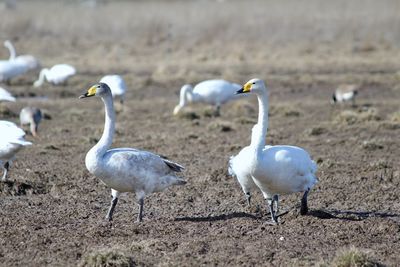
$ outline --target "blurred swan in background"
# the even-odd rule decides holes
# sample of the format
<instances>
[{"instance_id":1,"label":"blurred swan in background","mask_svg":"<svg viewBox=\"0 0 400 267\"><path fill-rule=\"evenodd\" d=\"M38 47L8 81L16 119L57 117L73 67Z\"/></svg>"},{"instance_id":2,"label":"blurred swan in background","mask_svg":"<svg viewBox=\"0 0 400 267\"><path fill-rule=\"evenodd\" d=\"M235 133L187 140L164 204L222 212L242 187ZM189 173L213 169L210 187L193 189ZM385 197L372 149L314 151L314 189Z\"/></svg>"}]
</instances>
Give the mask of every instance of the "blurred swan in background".
<instances>
[{"instance_id":1,"label":"blurred swan in background","mask_svg":"<svg viewBox=\"0 0 400 267\"><path fill-rule=\"evenodd\" d=\"M178 164L163 158L153 153L132 148L119 148L109 149L112 143L115 130L115 114L112 95L111 91L108 85L104 83L100 83L89 88L87 92L79 97L82 98L97 96L101 98L105 106L105 124L103 133L100 139L96 145L90 149L86 156L85 161L86 166L90 173L101 179L106 185L112 188L112 198L111 205L107 214L106 218L111 221L115 207L117 203L120 192L134 192L139 206L138 222L142 221L144 200L145 196L151 193L161 191L172 185L183 185L187 182L176 176L174 172L181 172L184 168Z\"/></svg>"},{"instance_id":2,"label":"blurred swan in background","mask_svg":"<svg viewBox=\"0 0 400 267\"><path fill-rule=\"evenodd\" d=\"M241 98L234 93L241 88L241 85L223 80L207 80L197 84L194 88L189 83L183 86L180 91L180 100L178 105L174 109L173 114L176 115L180 112L182 108L190 103L201 102L206 103L212 105L216 107L216 114L219 115L220 113L220 106L225 103L233 99Z\"/></svg>"},{"instance_id":3,"label":"blurred swan in background","mask_svg":"<svg viewBox=\"0 0 400 267\"><path fill-rule=\"evenodd\" d=\"M28 66L22 62L11 60L12 61L6 60L7 61L2 60L4 61L0 61L0 82L9 82L12 78L16 77L25 73L29 70Z\"/></svg>"},{"instance_id":4,"label":"blurred swan in background","mask_svg":"<svg viewBox=\"0 0 400 267\"><path fill-rule=\"evenodd\" d=\"M7 101L14 102L16 101L15 97L13 97L11 93L10 93L5 89L1 87L0 88L0 102L3 101Z\"/></svg>"},{"instance_id":5,"label":"blurred swan in background","mask_svg":"<svg viewBox=\"0 0 400 267\"><path fill-rule=\"evenodd\" d=\"M119 75L107 75L103 77L102 77L100 81L100 83L106 83L109 87L111 89L112 95L114 99L119 99L122 105L125 99L125 94L127 89L126 84L123 78Z\"/></svg>"},{"instance_id":6,"label":"blurred swan in background","mask_svg":"<svg viewBox=\"0 0 400 267\"><path fill-rule=\"evenodd\" d=\"M251 93L255 94L258 98L259 108L258 123L252 128L251 144L241 150L237 156L231 157L229 164L229 171L232 175L236 176L249 202L251 188L255 185L262 191L264 197L267 201L273 222L278 223L277 217L278 207L278 195L299 192L305 192L302 198L300 212L303 215L308 212L307 197L310 190L317 182L315 174L317 167L316 163L311 159L307 151L301 148L295 146L281 145L271 146L265 145L265 140L268 124L268 93L263 81L259 79L252 79L245 84L242 89L237 92L238 94Z\"/></svg>"},{"instance_id":7,"label":"blurred swan in background","mask_svg":"<svg viewBox=\"0 0 400 267\"><path fill-rule=\"evenodd\" d=\"M7 40L4 42L4 46L7 48L8 48L10 54L9 61L15 61L26 65L27 69L30 70L36 69L40 67L40 62L34 56L30 55L23 55L17 56L16 50L11 42L12 41Z\"/></svg>"},{"instance_id":8,"label":"blurred swan in background","mask_svg":"<svg viewBox=\"0 0 400 267\"><path fill-rule=\"evenodd\" d=\"M39 78L38 80L34 82L34 86L37 87L41 86L44 82L45 79L50 83L57 85L65 82L72 76L76 74L76 69L72 66L68 64L58 64L53 66L49 69L48 68L44 68L40 71Z\"/></svg>"},{"instance_id":9,"label":"blurred swan in background","mask_svg":"<svg viewBox=\"0 0 400 267\"><path fill-rule=\"evenodd\" d=\"M343 84L338 86L334 93L333 93L331 102L332 104L339 103L349 102L351 101L353 106L355 106L355 99L358 93L359 86L358 86L354 84Z\"/></svg>"},{"instance_id":10,"label":"blurred swan in background","mask_svg":"<svg viewBox=\"0 0 400 267\"><path fill-rule=\"evenodd\" d=\"M22 128L24 124L25 125L29 124L30 126L30 130L33 136L37 137L38 126L40 122L42 119L42 114L41 110L35 107L26 107L21 110L19 117L20 119L20 125Z\"/></svg>"},{"instance_id":11,"label":"blurred swan in background","mask_svg":"<svg viewBox=\"0 0 400 267\"><path fill-rule=\"evenodd\" d=\"M3 170L2 181L5 181L11 162L14 158L16 153L25 146L33 144L24 139L25 132L13 123L8 121L0 120L0 132L1 136L0 141L0 164Z\"/></svg>"}]
</instances>

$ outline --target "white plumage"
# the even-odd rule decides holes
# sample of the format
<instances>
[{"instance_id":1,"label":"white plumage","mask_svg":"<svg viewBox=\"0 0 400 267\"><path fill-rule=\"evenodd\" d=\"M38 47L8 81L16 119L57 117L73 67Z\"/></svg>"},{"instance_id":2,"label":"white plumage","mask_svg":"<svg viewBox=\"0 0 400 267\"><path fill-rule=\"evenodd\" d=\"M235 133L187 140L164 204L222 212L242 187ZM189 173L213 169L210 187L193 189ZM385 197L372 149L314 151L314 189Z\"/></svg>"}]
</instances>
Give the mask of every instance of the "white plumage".
<instances>
[{"instance_id":1,"label":"white plumage","mask_svg":"<svg viewBox=\"0 0 400 267\"><path fill-rule=\"evenodd\" d=\"M1 87L0 88L0 102L3 101L8 101L15 102L15 100L16 100L14 96L5 89Z\"/></svg>"},{"instance_id":2,"label":"white plumage","mask_svg":"<svg viewBox=\"0 0 400 267\"><path fill-rule=\"evenodd\" d=\"M2 180L4 181L6 180L6 176L12 160L14 159L15 155L19 150L25 146L33 144L24 139L25 133L23 130L18 127L13 123L8 121L0 121L0 136L1 134L0 143L0 164L3 169L3 173Z\"/></svg>"},{"instance_id":3,"label":"white plumage","mask_svg":"<svg viewBox=\"0 0 400 267\"><path fill-rule=\"evenodd\" d=\"M100 81L102 83L106 83L109 87L111 90L113 98L115 99L119 98L120 102L123 103L125 99L125 94L127 89L126 84L123 78L119 75L107 75L103 77L102 77Z\"/></svg>"},{"instance_id":4,"label":"white plumage","mask_svg":"<svg viewBox=\"0 0 400 267\"><path fill-rule=\"evenodd\" d=\"M7 40L4 42L4 46L7 48L8 48L10 54L9 59L9 61L14 61L18 63L22 64L26 66L27 70L31 70L36 69L40 67L40 63L38 59L31 55L19 55L18 57L16 51L11 41Z\"/></svg>"},{"instance_id":5,"label":"white plumage","mask_svg":"<svg viewBox=\"0 0 400 267\"><path fill-rule=\"evenodd\" d=\"M174 115L178 114L182 108L190 103L200 102L208 104L215 106L218 114L219 114L220 108L221 105L233 99L241 98L234 93L241 88L241 85L233 83L223 80L207 80L197 84L194 88L189 84L184 85L181 89L180 94L180 101L173 111Z\"/></svg>"},{"instance_id":6,"label":"white plumage","mask_svg":"<svg viewBox=\"0 0 400 267\"><path fill-rule=\"evenodd\" d=\"M59 64L52 66L50 69L46 68L42 69L40 73L39 78L38 80L34 82L34 87L38 87L42 85L45 79L50 83L57 85L65 82L72 76L76 74L76 69L72 66L68 64Z\"/></svg>"},{"instance_id":7,"label":"white plumage","mask_svg":"<svg viewBox=\"0 0 400 267\"><path fill-rule=\"evenodd\" d=\"M6 81L7 82L11 79L27 72L29 69L27 65L21 62L17 61L8 61L10 60L4 61L0 61L0 82Z\"/></svg>"},{"instance_id":8,"label":"white plumage","mask_svg":"<svg viewBox=\"0 0 400 267\"><path fill-rule=\"evenodd\" d=\"M268 124L268 93L263 81L259 79L252 79L244 85L244 87L237 93L253 93L257 95L259 106L259 112L258 123L253 127L252 131L251 144L241 150L237 156L231 158L229 164L229 172L236 177L241 185L249 203L250 203L250 192L253 186L257 186L262 192L264 197L268 202L269 207L273 221L277 223L276 211L278 208L278 195L299 192L305 192L302 199L300 213L305 214L308 212L307 197L309 190L314 186L317 181L315 174L317 167L316 163L311 159L307 151L299 147L283 145L273 146L265 146L265 140Z\"/></svg>"},{"instance_id":9,"label":"white plumage","mask_svg":"<svg viewBox=\"0 0 400 267\"><path fill-rule=\"evenodd\" d=\"M101 179L106 185L112 188L112 194L113 198L106 218L112 220L113 213L118 200L120 192L134 192L139 205L138 221L142 220L144 197L153 192L161 191L172 185L182 185L186 183L185 181L175 175L175 172L179 172L183 170L182 166L171 161L164 159L157 155L150 152L129 148L121 148L109 149L112 143L113 137L115 130L115 114L111 92L108 86L104 83L100 83L89 88L86 94L80 96L80 98L95 96L99 96L103 100L105 107L105 125L103 135L95 146L87 153L85 161L86 166L90 173Z\"/></svg>"}]
</instances>

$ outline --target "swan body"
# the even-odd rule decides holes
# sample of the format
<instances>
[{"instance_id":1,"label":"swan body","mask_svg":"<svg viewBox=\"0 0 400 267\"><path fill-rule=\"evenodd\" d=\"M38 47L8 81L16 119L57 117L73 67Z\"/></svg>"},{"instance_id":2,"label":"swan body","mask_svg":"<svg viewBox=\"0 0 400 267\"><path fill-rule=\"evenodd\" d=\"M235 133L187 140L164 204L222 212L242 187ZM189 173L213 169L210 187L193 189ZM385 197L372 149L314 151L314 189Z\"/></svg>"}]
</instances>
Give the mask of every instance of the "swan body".
<instances>
[{"instance_id":1,"label":"swan body","mask_svg":"<svg viewBox=\"0 0 400 267\"><path fill-rule=\"evenodd\" d=\"M331 103L333 104L337 103L350 102L350 100L354 106L355 104L355 100L356 96L358 93L358 86L353 84L345 84L338 86L334 93L333 92Z\"/></svg>"},{"instance_id":2,"label":"swan body","mask_svg":"<svg viewBox=\"0 0 400 267\"><path fill-rule=\"evenodd\" d=\"M40 109L33 107L26 107L21 110L19 117L20 119L20 126L26 125L29 124L30 126L30 130L33 136L37 137L37 134L38 126L42 118L42 113Z\"/></svg>"},{"instance_id":3,"label":"swan body","mask_svg":"<svg viewBox=\"0 0 400 267\"><path fill-rule=\"evenodd\" d=\"M190 103L200 102L212 105L216 107L218 113L219 113L221 105L233 99L239 98L240 96L235 95L235 92L241 88L241 85L233 83L223 80L207 80L197 84L194 88L189 84L184 85L181 89L180 94L180 101L173 111L174 115L178 114L182 108Z\"/></svg>"},{"instance_id":4,"label":"swan body","mask_svg":"<svg viewBox=\"0 0 400 267\"><path fill-rule=\"evenodd\" d=\"M125 94L127 89L126 84L123 78L119 75L107 75L103 77L102 77L100 81L102 83L106 83L109 87L111 90L113 98L119 98L122 105L125 99Z\"/></svg>"},{"instance_id":5,"label":"swan body","mask_svg":"<svg viewBox=\"0 0 400 267\"><path fill-rule=\"evenodd\" d=\"M1 61L0 64L0 82L4 81L8 82L11 79L17 76L21 75L25 73L29 70L26 64L16 61Z\"/></svg>"},{"instance_id":6,"label":"swan body","mask_svg":"<svg viewBox=\"0 0 400 267\"><path fill-rule=\"evenodd\" d=\"M49 83L55 84L53 85L58 85L65 82L72 76L76 74L76 69L72 66L68 64L59 64L52 66L50 69L46 68L42 69L39 75L39 79L38 80L34 82L34 86L37 87L41 86L44 82L45 78Z\"/></svg>"},{"instance_id":7,"label":"swan body","mask_svg":"<svg viewBox=\"0 0 400 267\"><path fill-rule=\"evenodd\" d=\"M161 191L172 185L182 185L187 182L176 176L175 172L181 172L184 168L180 165L171 161L164 159L157 155L149 152L131 148L121 148L109 149L112 143L113 137L115 130L115 113L113 105L112 93L108 85L104 83L100 83L91 87L85 94L80 96L80 98L95 96L99 96L103 100L105 107L105 125L103 135L96 145L90 149L86 156L85 161L86 166L90 173L102 180L106 185L112 188L112 197L111 205L106 218L112 220L113 213L118 200L120 192L134 192L139 205L138 221L142 221L143 205L145 196L151 193Z\"/></svg>"},{"instance_id":8,"label":"swan body","mask_svg":"<svg viewBox=\"0 0 400 267\"><path fill-rule=\"evenodd\" d=\"M0 131L1 135L0 142L0 164L3 169L2 181L5 181L11 162L14 158L16 153L24 147L33 144L24 139L25 132L13 123L12 122L0 120Z\"/></svg>"},{"instance_id":9,"label":"swan body","mask_svg":"<svg viewBox=\"0 0 400 267\"><path fill-rule=\"evenodd\" d=\"M34 56L30 55L23 55L17 56L16 51L11 41L7 40L4 42L4 46L7 48L8 48L10 54L9 59L9 61L13 61L17 62L26 66L27 70L31 70L36 69L40 67L40 62Z\"/></svg>"},{"instance_id":10,"label":"swan body","mask_svg":"<svg viewBox=\"0 0 400 267\"><path fill-rule=\"evenodd\" d=\"M5 89L1 87L0 88L0 102L3 101L7 101L14 102L16 101L15 97L10 94L12 93L10 93Z\"/></svg>"},{"instance_id":11,"label":"swan body","mask_svg":"<svg viewBox=\"0 0 400 267\"><path fill-rule=\"evenodd\" d=\"M307 201L307 197L309 190L317 183L317 178L315 175L317 169L317 165L310 157L307 151L299 147L286 145L269 146L264 144L268 125L268 93L263 81L259 79L252 79L244 85L242 89L238 91L239 94L248 93L256 94L259 102L259 112L258 123L253 127L252 132L251 144L241 150L237 156L231 157L229 164L229 170L238 180L250 204L250 191L255 186L260 189L268 203L272 218L274 223L278 223L274 208L278 209L278 195L300 192L305 192L302 199L301 214L306 214L308 210Z\"/></svg>"}]
</instances>

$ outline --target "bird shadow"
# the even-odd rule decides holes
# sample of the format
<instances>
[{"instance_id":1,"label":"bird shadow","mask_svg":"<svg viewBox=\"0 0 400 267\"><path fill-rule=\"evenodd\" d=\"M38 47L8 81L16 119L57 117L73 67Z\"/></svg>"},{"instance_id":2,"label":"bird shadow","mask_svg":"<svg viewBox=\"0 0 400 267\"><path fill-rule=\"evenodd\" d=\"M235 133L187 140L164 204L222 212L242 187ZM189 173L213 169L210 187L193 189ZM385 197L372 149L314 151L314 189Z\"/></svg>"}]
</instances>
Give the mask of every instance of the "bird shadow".
<instances>
[{"instance_id":1,"label":"bird shadow","mask_svg":"<svg viewBox=\"0 0 400 267\"><path fill-rule=\"evenodd\" d=\"M258 216L243 212L232 212L234 213L223 214L210 216L206 216L202 217L203 216L195 217L191 217L191 216L175 218L174 221L181 221L202 222L207 222L222 221L237 218L249 218L255 220L259 220L260 218Z\"/></svg>"},{"instance_id":2,"label":"bird shadow","mask_svg":"<svg viewBox=\"0 0 400 267\"><path fill-rule=\"evenodd\" d=\"M383 218L388 218L398 222L400 222L400 215L398 214L391 213L387 212L371 211L363 211L341 210L310 210L308 214L308 215L316 217L322 219L336 219L352 221L361 221L372 217Z\"/></svg>"}]
</instances>

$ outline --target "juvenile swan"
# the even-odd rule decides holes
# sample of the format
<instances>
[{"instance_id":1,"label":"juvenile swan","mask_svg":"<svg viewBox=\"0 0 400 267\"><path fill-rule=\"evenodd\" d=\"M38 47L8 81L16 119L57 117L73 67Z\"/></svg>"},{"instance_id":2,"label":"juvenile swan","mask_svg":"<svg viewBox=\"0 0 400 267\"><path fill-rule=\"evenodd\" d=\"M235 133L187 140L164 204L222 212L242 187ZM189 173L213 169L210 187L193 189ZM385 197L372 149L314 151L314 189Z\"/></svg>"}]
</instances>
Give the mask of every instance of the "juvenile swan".
<instances>
[{"instance_id":1,"label":"juvenile swan","mask_svg":"<svg viewBox=\"0 0 400 267\"><path fill-rule=\"evenodd\" d=\"M250 194L250 190L255 184L262 192L264 197L267 201L273 222L278 223L277 217L278 207L278 195L299 192L304 192L301 202L300 214L304 215L308 212L307 197L309 190L314 186L317 181L315 174L317 166L304 149L298 147L285 145L269 146L265 146L265 137L267 132L268 122L268 93L263 81L259 79L251 79L236 93L240 94L247 93L253 93L258 97L259 109L258 123L253 127L251 140L251 144L241 150L237 156L231 158L229 165L230 173L237 177L249 202Z\"/></svg>"},{"instance_id":2,"label":"juvenile swan","mask_svg":"<svg viewBox=\"0 0 400 267\"><path fill-rule=\"evenodd\" d=\"M79 97L82 98L96 96L100 97L104 103L105 107L105 124L102 136L96 145L90 149L86 156L85 162L86 166L90 173L101 179L106 185L112 188L112 200L106 218L111 221L115 207L117 203L120 192L134 192L139 206L138 222L142 222L144 200L145 196L151 193L163 190L172 185L183 185L187 182L176 176L174 172L181 172L185 167L171 161L164 159L157 155L150 152L138 150L133 148L119 148L109 149L112 143L115 127L115 114L111 90L106 83L100 83L89 88L87 92Z\"/></svg>"},{"instance_id":3,"label":"juvenile swan","mask_svg":"<svg viewBox=\"0 0 400 267\"><path fill-rule=\"evenodd\" d=\"M7 121L0 120L0 136L1 134L0 143L0 164L3 169L2 181L5 181L11 162L14 158L16 153L25 146L33 144L24 139L25 133L24 131L11 122Z\"/></svg>"},{"instance_id":4,"label":"juvenile swan","mask_svg":"<svg viewBox=\"0 0 400 267\"><path fill-rule=\"evenodd\" d=\"M240 97L234 94L234 93L241 88L241 85L233 83L223 80L207 80L197 84L194 88L189 84L182 86L180 93L180 100L178 105L174 109L173 114L176 115L180 112L182 108L190 103L201 102L209 104L215 106L218 116L220 112L220 106L225 103L231 100Z\"/></svg>"}]
</instances>

